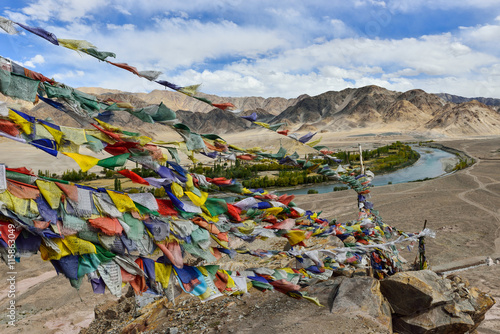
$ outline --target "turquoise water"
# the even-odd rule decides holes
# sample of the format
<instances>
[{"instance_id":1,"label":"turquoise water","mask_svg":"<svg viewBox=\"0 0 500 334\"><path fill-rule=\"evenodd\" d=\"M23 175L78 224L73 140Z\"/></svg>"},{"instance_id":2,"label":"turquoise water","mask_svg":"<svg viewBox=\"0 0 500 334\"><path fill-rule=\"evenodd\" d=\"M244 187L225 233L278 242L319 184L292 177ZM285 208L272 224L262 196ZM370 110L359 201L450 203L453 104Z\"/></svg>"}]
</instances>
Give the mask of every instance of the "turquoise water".
<instances>
[{"instance_id":1,"label":"turquoise water","mask_svg":"<svg viewBox=\"0 0 500 334\"><path fill-rule=\"evenodd\" d=\"M439 149L416 146L412 148L420 154L420 159L411 166L398 170L394 172L382 175L376 175L371 185L378 186L386 185L390 182L393 184L410 182L427 178L435 178L446 174L445 167L445 161L451 159L457 160L455 155ZM345 186L340 183L338 184L317 185L309 187L297 189L293 189L284 191L276 191L276 195L287 194L295 194L293 195L307 194L309 189L314 189L318 191L318 193L325 193L332 192L334 187L339 186Z\"/></svg>"}]
</instances>

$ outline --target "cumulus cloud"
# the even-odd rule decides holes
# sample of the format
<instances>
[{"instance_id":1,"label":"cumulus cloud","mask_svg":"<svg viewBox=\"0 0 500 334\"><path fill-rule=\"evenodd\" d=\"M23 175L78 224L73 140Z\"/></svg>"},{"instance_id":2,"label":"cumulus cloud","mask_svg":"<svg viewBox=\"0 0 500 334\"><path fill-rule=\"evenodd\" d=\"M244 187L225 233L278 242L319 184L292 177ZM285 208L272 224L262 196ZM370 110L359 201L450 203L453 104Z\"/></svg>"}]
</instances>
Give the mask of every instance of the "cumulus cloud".
<instances>
[{"instance_id":1,"label":"cumulus cloud","mask_svg":"<svg viewBox=\"0 0 500 334\"><path fill-rule=\"evenodd\" d=\"M38 54L29 60L22 63L21 64L21 65L26 67L35 68L37 64L43 64L45 61L44 57L41 55Z\"/></svg>"},{"instance_id":2,"label":"cumulus cloud","mask_svg":"<svg viewBox=\"0 0 500 334\"><path fill-rule=\"evenodd\" d=\"M85 76L85 72L80 70L72 71L74 70L70 70L62 73L57 73L53 74L53 79L55 79L57 81L63 82L69 79L77 78L78 77L80 78Z\"/></svg>"},{"instance_id":3,"label":"cumulus cloud","mask_svg":"<svg viewBox=\"0 0 500 334\"><path fill-rule=\"evenodd\" d=\"M107 24L106 26L108 30L116 30L131 31L135 30L135 25L131 24L118 25L112 24Z\"/></svg>"}]
</instances>

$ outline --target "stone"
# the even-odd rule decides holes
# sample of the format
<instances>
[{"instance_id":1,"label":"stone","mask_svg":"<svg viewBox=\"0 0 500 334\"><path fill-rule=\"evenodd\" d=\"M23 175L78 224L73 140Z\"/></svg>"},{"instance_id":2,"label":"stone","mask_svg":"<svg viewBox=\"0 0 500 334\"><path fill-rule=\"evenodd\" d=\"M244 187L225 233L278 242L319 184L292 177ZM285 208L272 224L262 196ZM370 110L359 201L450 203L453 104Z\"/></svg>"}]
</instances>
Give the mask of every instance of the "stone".
<instances>
[{"instance_id":1,"label":"stone","mask_svg":"<svg viewBox=\"0 0 500 334\"><path fill-rule=\"evenodd\" d=\"M465 333L471 330L474 326L474 322L469 314L462 312L452 304L448 304L444 305L439 305L431 308L422 313L405 316L393 316L393 331L402 334L429 334L433 333L446 334L454 334ZM456 312L452 315L446 309Z\"/></svg>"},{"instance_id":2,"label":"stone","mask_svg":"<svg viewBox=\"0 0 500 334\"><path fill-rule=\"evenodd\" d=\"M379 281L371 277L355 277L351 278L341 277L336 277L334 281L333 289L328 302L332 316L341 316L342 318L357 319L361 321L353 321L353 326L360 326L357 328L351 328L352 333L362 333L366 331L366 326L370 327L378 333L392 333L392 326L391 309L389 304L380 291L380 285Z\"/></svg>"},{"instance_id":3,"label":"stone","mask_svg":"<svg viewBox=\"0 0 500 334\"><path fill-rule=\"evenodd\" d=\"M468 300L474 309L474 311L471 315L472 319L475 324L471 330L475 330L485 318L485 313L496 303L495 299L488 294L483 292L476 288L473 287L469 289L469 296Z\"/></svg>"},{"instance_id":4,"label":"stone","mask_svg":"<svg viewBox=\"0 0 500 334\"><path fill-rule=\"evenodd\" d=\"M441 278L435 273L429 270L423 270L421 271L416 271L400 272L381 281L380 286L381 292L388 300L396 314L404 316L413 314L430 308L436 305L446 303L452 301L452 289L450 280Z\"/></svg>"}]
</instances>

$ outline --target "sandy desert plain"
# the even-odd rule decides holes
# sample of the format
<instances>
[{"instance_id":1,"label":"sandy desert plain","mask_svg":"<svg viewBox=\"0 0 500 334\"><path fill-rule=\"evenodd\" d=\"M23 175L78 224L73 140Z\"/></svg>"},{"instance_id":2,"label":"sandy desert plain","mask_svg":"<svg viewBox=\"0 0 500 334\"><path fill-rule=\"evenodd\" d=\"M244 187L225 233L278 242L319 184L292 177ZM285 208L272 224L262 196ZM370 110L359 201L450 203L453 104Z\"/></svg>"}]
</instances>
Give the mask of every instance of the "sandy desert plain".
<instances>
[{"instance_id":1,"label":"sandy desert plain","mask_svg":"<svg viewBox=\"0 0 500 334\"><path fill-rule=\"evenodd\" d=\"M481 264L488 256L494 259L500 258L500 137L450 138L442 137L434 141L464 152L477 160L472 167L432 180L375 187L371 190L372 201L385 222L402 230L415 232L421 229L424 221L428 220L428 227L436 232L436 239L427 239L426 248L428 258L434 271ZM90 284L84 283L79 292L72 288L66 278L57 275L51 264L43 261L36 255L16 263L17 279L16 301L18 318L15 327L8 326L6 317L7 295L6 284L0 284L0 333L77 333L94 319L94 306L115 299L108 292L104 295L93 295ZM247 299L256 305L272 304L278 306L266 309L265 317L250 314L243 319L235 315L233 322L227 322L222 332L297 333L325 332L327 328L337 328L337 333L348 332L348 324L330 323L328 308L319 308L305 301L297 301L278 293L262 295L257 292ZM32 147L0 139L0 161L11 167L26 166L35 169L50 170L57 172L77 167L73 161L66 157L55 159ZM352 190L323 194L299 195L294 201L300 208L321 211L321 217L346 222L356 217L356 195ZM480 334L500 334L500 263L490 266L482 265L462 271L458 274L468 279L471 283L494 297L498 302L486 315L486 319L477 330ZM363 133L322 133L322 144L336 149L355 148L360 141L366 149L372 145L393 142L397 140L406 141L424 140L410 135L386 136L358 136ZM249 133L244 139L239 135L223 135L230 142L245 147L262 146L266 149L278 150L280 137L263 132ZM249 311L239 303L231 312L244 314ZM6 267L0 270L0 280L6 282ZM412 262L414 256L403 251L402 255ZM298 148L289 143L289 150Z\"/></svg>"}]
</instances>

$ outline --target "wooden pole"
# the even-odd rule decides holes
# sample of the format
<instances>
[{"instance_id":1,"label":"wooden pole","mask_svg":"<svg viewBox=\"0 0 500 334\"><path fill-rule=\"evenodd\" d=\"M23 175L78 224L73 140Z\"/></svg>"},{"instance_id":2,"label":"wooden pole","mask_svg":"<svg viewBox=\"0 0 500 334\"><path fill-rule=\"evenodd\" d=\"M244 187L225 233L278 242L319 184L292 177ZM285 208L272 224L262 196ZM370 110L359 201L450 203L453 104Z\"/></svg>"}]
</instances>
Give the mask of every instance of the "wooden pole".
<instances>
[{"instance_id":1,"label":"wooden pole","mask_svg":"<svg viewBox=\"0 0 500 334\"><path fill-rule=\"evenodd\" d=\"M425 254L425 237L423 236L418 239L419 240L418 249L419 252L418 257L418 270L422 270L427 269L428 266L427 261ZM425 230L427 224L427 220L425 220L423 230Z\"/></svg>"},{"instance_id":2,"label":"wooden pole","mask_svg":"<svg viewBox=\"0 0 500 334\"><path fill-rule=\"evenodd\" d=\"M361 145L362 144L358 143L359 152L360 156L361 173L361 174L365 174L365 172L363 163L362 150Z\"/></svg>"}]
</instances>

